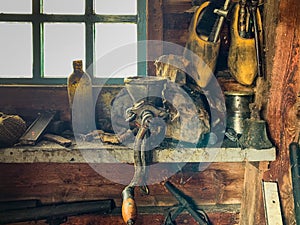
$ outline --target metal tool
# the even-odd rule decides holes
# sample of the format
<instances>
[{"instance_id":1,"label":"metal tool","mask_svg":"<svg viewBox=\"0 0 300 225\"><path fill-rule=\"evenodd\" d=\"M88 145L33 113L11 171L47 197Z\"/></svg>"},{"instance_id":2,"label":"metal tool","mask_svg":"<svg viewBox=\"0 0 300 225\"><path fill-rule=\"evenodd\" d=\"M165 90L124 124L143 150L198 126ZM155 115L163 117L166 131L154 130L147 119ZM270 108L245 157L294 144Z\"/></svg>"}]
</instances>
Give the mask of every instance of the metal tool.
<instances>
[{"instance_id":1,"label":"metal tool","mask_svg":"<svg viewBox=\"0 0 300 225\"><path fill-rule=\"evenodd\" d=\"M54 142L60 145L65 147L69 147L72 143L72 141L61 136L48 133L46 134L42 137L46 140Z\"/></svg>"},{"instance_id":2,"label":"metal tool","mask_svg":"<svg viewBox=\"0 0 300 225\"><path fill-rule=\"evenodd\" d=\"M187 210L190 215L195 219L198 224L203 225L211 225L211 224L207 216L204 212L204 211L196 209L196 207L189 201L188 201L186 196L182 193L172 184L168 181L165 182L165 187L170 191L180 204L179 205L175 210L175 212L169 211L169 212L166 217L164 223L164 225L176 225L175 220L177 216L181 214L184 210Z\"/></svg>"},{"instance_id":3,"label":"metal tool","mask_svg":"<svg viewBox=\"0 0 300 225\"><path fill-rule=\"evenodd\" d=\"M150 145L150 136L155 138L160 133L156 133L156 130L162 130L165 128L159 129L155 129L161 125L152 121L153 118L160 118L164 120L169 116L163 106L162 93L167 79L156 77L140 78L134 77L125 79L125 85L128 92L134 102L133 106L126 110L127 121L133 123L138 131L135 138L133 150L134 152L134 164L135 172L133 177L128 186L126 186L122 193L123 202L122 205L122 215L123 219L127 225L131 225L135 224L137 213L137 209L134 197L134 188L139 185L144 194L148 194L149 190L146 184L148 163L152 161L151 152L152 147Z\"/></svg>"},{"instance_id":4,"label":"metal tool","mask_svg":"<svg viewBox=\"0 0 300 225\"><path fill-rule=\"evenodd\" d=\"M239 15L239 35L244 38L248 37L247 36L247 8L246 3L247 5L247 0L242 0L238 3L240 4Z\"/></svg>"},{"instance_id":5,"label":"metal tool","mask_svg":"<svg viewBox=\"0 0 300 225\"><path fill-rule=\"evenodd\" d=\"M23 203L22 200L19 204L23 207L18 206L15 208L10 207L5 209L6 208L1 208L0 213L0 224L4 224L22 222L38 220L45 220L46 218L48 224L53 225L59 225L64 222L68 216L72 216L91 213L101 213L106 214L110 212L115 206L114 200L96 200L94 201L88 201L74 202L59 204L43 205L38 202L31 201ZM10 206L9 202L6 203Z\"/></svg>"},{"instance_id":6,"label":"metal tool","mask_svg":"<svg viewBox=\"0 0 300 225\"><path fill-rule=\"evenodd\" d=\"M28 128L25 133L20 139L20 144L29 145L35 145L42 135L46 130L48 126L54 117L56 113L55 111L51 112L46 112L40 113L38 117Z\"/></svg>"},{"instance_id":7,"label":"metal tool","mask_svg":"<svg viewBox=\"0 0 300 225\"><path fill-rule=\"evenodd\" d=\"M219 38L220 33L225 19L227 17L229 10L230 0L225 0L225 1L224 5L222 9L215 9L214 12L215 13L220 16L215 27L215 32L212 33L212 35L210 35L208 40L213 42L217 42Z\"/></svg>"},{"instance_id":8,"label":"metal tool","mask_svg":"<svg viewBox=\"0 0 300 225\"><path fill-rule=\"evenodd\" d=\"M300 148L299 143L293 142L289 145L290 155L291 168L292 176L293 190L294 198L295 212L297 224L300 224Z\"/></svg>"},{"instance_id":9,"label":"metal tool","mask_svg":"<svg viewBox=\"0 0 300 225\"><path fill-rule=\"evenodd\" d=\"M251 0L251 5L250 10L253 21L254 31L254 35L256 52L257 66L258 70L257 72L259 77L263 77L262 65L261 54L261 50L259 34L258 25L257 11L258 9L258 0Z\"/></svg>"}]
</instances>

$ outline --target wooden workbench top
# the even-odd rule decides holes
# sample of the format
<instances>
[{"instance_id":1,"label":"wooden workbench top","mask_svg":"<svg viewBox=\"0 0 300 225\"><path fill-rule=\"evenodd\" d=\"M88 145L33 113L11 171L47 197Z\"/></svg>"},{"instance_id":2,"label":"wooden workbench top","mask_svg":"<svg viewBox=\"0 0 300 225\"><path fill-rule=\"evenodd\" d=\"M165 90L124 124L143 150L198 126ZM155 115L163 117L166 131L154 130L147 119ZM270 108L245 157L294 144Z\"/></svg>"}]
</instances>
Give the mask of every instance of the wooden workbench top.
<instances>
[{"instance_id":1,"label":"wooden workbench top","mask_svg":"<svg viewBox=\"0 0 300 225\"><path fill-rule=\"evenodd\" d=\"M75 144L68 148L49 142L43 141L35 146L16 146L16 147L0 149L0 162L3 163L46 163L117 163L133 163L133 152L132 148L116 145L104 145L101 143L92 143L90 142ZM275 148L259 150L248 148L249 149L233 148L190 148L174 146L175 147L159 148L153 150L153 162L224 162L265 161L274 161L276 158L276 152Z\"/></svg>"}]
</instances>

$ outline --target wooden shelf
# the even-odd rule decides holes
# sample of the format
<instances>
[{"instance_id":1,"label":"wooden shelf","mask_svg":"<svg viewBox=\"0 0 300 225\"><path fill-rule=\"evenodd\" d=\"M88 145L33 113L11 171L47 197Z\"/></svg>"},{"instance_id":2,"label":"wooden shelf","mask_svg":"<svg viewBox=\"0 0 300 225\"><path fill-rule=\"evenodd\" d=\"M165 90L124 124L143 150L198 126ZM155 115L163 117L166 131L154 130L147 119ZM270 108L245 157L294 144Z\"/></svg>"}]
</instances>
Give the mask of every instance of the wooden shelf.
<instances>
[{"instance_id":1,"label":"wooden shelf","mask_svg":"<svg viewBox=\"0 0 300 225\"><path fill-rule=\"evenodd\" d=\"M133 163L133 150L127 147L115 145L102 145L98 143L88 143L79 145L75 145L69 148L66 148L59 145L43 141L36 146L19 146L11 148L0 149L0 162L3 163ZM240 162L249 161L253 162L262 161L274 161L276 158L276 152L275 148L259 150L253 149L229 148L181 148L171 148L157 149L153 150L153 162L166 162L170 163L177 162Z\"/></svg>"}]
</instances>

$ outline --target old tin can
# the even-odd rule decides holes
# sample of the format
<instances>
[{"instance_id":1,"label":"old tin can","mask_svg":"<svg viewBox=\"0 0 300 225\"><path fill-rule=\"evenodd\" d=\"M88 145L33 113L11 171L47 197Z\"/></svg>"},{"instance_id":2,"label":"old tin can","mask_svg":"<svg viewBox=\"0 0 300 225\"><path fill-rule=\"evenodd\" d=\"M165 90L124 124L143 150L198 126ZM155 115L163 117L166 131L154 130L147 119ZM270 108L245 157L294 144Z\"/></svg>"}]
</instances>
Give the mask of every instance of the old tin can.
<instances>
[{"instance_id":1,"label":"old tin can","mask_svg":"<svg viewBox=\"0 0 300 225\"><path fill-rule=\"evenodd\" d=\"M227 128L231 128L234 129L236 133L241 134L243 133L244 123L245 119L250 118L250 113L249 104L253 102L254 97L254 93L250 91L226 91L228 92L224 92L225 96L225 100L227 112Z\"/></svg>"}]
</instances>

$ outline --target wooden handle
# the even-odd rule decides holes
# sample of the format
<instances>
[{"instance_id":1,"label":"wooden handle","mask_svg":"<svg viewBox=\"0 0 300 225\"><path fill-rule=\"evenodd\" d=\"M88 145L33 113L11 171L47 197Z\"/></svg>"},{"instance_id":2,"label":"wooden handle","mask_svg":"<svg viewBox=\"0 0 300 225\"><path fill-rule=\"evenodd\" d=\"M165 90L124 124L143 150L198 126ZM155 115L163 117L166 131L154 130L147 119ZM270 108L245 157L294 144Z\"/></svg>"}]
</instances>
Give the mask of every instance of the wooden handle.
<instances>
[{"instance_id":1,"label":"wooden handle","mask_svg":"<svg viewBox=\"0 0 300 225\"><path fill-rule=\"evenodd\" d=\"M134 188L132 187L126 187L123 191L122 193L123 197L122 211L122 215L124 222L128 225L134 225L137 217L137 210L136 205L134 199Z\"/></svg>"},{"instance_id":2,"label":"wooden handle","mask_svg":"<svg viewBox=\"0 0 300 225\"><path fill-rule=\"evenodd\" d=\"M46 140L51 141L52 141L61 145L65 147L69 147L72 143L71 140L64 138L64 137L52 134L45 134L43 138Z\"/></svg>"},{"instance_id":3,"label":"wooden handle","mask_svg":"<svg viewBox=\"0 0 300 225\"><path fill-rule=\"evenodd\" d=\"M130 198L129 198L124 201L123 200L122 209L122 215L123 219L127 225L131 225L135 224L136 219L137 215L137 211L136 206L134 199Z\"/></svg>"}]
</instances>

